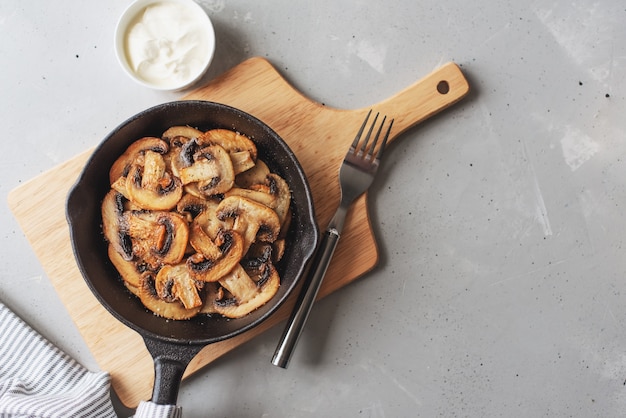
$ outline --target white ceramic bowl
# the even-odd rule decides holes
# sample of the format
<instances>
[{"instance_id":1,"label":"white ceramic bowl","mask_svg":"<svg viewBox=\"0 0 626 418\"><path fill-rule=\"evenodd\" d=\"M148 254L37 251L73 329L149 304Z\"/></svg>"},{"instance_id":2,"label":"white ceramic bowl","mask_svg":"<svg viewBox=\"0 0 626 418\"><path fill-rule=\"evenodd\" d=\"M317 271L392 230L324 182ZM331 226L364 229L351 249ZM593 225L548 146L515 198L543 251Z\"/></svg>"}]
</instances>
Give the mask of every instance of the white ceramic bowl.
<instances>
[{"instance_id":1,"label":"white ceramic bowl","mask_svg":"<svg viewBox=\"0 0 626 418\"><path fill-rule=\"evenodd\" d=\"M127 7L119 20L115 32L114 46L118 61L123 69L133 80L142 85L157 90L182 90L197 82L206 72L213 58L215 47L215 35L213 26L206 12L192 0L136 0Z\"/></svg>"}]
</instances>

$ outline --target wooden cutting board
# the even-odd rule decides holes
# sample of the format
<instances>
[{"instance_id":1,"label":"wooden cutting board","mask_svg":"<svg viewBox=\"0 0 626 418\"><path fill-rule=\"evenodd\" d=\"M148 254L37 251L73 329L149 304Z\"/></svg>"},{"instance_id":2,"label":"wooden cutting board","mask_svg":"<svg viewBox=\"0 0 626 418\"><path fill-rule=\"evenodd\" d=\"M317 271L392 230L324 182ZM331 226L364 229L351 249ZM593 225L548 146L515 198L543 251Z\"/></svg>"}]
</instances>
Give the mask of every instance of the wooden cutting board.
<instances>
[{"instance_id":1,"label":"wooden cutting board","mask_svg":"<svg viewBox=\"0 0 626 418\"><path fill-rule=\"evenodd\" d=\"M113 388L126 406L135 407L139 402L150 398L154 379L152 360L139 335L116 320L99 304L86 285L74 260L65 217L65 205L67 194L94 149L90 149L13 190L9 195L9 205L53 285L100 367L111 374ZM266 59L251 58L182 98L214 101L230 105L252 114L273 128L290 146L298 158L310 182L320 229L324 230L339 202L338 168L368 109L338 110L309 100L288 84ZM395 119L391 141L413 126L464 97L470 87L457 65L449 63L372 108ZM365 195L352 206L344 232L319 294L320 299L372 269L378 262L378 252L367 212ZM185 377L229 351L287 318L297 295L293 295L279 311L260 326L237 337L208 346L200 352L187 368Z\"/></svg>"}]
</instances>

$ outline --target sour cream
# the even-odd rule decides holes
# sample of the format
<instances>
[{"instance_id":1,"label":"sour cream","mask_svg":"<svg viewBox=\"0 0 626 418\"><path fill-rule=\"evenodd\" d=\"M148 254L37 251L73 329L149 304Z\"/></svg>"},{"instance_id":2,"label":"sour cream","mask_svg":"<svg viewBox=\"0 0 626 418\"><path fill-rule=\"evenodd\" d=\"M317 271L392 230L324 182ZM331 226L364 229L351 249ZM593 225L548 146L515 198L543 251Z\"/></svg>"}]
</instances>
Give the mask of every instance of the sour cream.
<instances>
[{"instance_id":1,"label":"sour cream","mask_svg":"<svg viewBox=\"0 0 626 418\"><path fill-rule=\"evenodd\" d=\"M125 33L123 43L128 67L139 79L157 88L166 89L182 88L199 78L205 71L212 58L215 40L212 27L205 12L194 2L169 1L165 0L152 3L140 10L130 22Z\"/></svg>"}]
</instances>

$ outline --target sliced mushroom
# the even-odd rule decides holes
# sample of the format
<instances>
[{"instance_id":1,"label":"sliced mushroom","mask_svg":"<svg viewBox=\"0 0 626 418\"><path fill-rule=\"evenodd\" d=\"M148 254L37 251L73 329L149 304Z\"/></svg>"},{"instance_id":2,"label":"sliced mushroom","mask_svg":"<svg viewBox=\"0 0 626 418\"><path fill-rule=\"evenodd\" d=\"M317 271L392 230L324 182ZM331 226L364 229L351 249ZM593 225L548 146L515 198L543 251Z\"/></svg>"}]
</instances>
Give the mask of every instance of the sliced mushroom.
<instances>
[{"instance_id":1,"label":"sliced mushroom","mask_svg":"<svg viewBox=\"0 0 626 418\"><path fill-rule=\"evenodd\" d=\"M189 183L191 184L184 185L183 188L185 194L188 194L197 197L201 199L205 199L213 197L214 196L206 196L199 188L197 183Z\"/></svg>"},{"instance_id":2,"label":"sliced mushroom","mask_svg":"<svg viewBox=\"0 0 626 418\"><path fill-rule=\"evenodd\" d=\"M125 199L123 195L112 188L105 196L101 205L102 217L102 222L103 232L106 239L115 250L123 259L128 261L133 258L132 242L128 234L127 225L124 218L124 203Z\"/></svg>"},{"instance_id":3,"label":"sliced mushroom","mask_svg":"<svg viewBox=\"0 0 626 418\"><path fill-rule=\"evenodd\" d=\"M286 240L283 238L279 239L277 239L273 244L272 242L273 249L272 254L274 255L272 260L274 263L278 263L282 258L285 252L286 246Z\"/></svg>"},{"instance_id":4,"label":"sliced mushroom","mask_svg":"<svg viewBox=\"0 0 626 418\"><path fill-rule=\"evenodd\" d=\"M168 302L173 302L176 300L180 300L186 309L201 307L203 303L198 291L198 283L191 275L185 263L174 265L164 265L158 273L155 279L155 289L158 296L162 299Z\"/></svg>"},{"instance_id":5,"label":"sliced mushroom","mask_svg":"<svg viewBox=\"0 0 626 418\"><path fill-rule=\"evenodd\" d=\"M257 184L263 184L265 181L268 174L270 174L270 170L268 166L261 160L257 158L256 163L253 167L248 170L238 174L236 177L235 183L242 188L250 188L250 186Z\"/></svg>"},{"instance_id":6,"label":"sliced mushroom","mask_svg":"<svg viewBox=\"0 0 626 418\"><path fill-rule=\"evenodd\" d=\"M137 162L138 157L142 155L149 150L163 155L167 153L169 149L168 143L157 137L144 137L132 143L126 150L113 164L109 173L109 180L112 185L119 177L123 177L127 175L131 166Z\"/></svg>"},{"instance_id":7,"label":"sliced mushroom","mask_svg":"<svg viewBox=\"0 0 626 418\"><path fill-rule=\"evenodd\" d=\"M193 153L190 166L182 163L178 170L180 179L184 185L192 183L197 183L199 190L203 195L208 196L224 193L233 187L235 175L230 157L226 151L220 145L211 145L199 149ZM184 151L181 149L181 160Z\"/></svg>"},{"instance_id":8,"label":"sliced mushroom","mask_svg":"<svg viewBox=\"0 0 626 418\"><path fill-rule=\"evenodd\" d=\"M234 196L229 196L220 202L216 210L217 219L224 220L230 218L234 218L232 229L241 234L244 239L244 254L247 252L251 244L257 240L272 242L278 238L280 231L280 221L275 211L264 205L244 197Z\"/></svg>"},{"instance_id":9,"label":"sliced mushroom","mask_svg":"<svg viewBox=\"0 0 626 418\"><path fill-rule=\"evenodd\" d=\"M213 301L213 309L218 313L229 318L239 318L244 316L268 302L276 293L280 286L280 278L274 266L270 263L265 263L262 277L257 278L258 281L253 280L243 267L239 265L233 269L230 273L220 280L220 284L229 292L232 297Z\"/></svg>"},{"instance_id":10,"label":"sliced mushroom","mask_svg":"<svg viewBox=\"0 0 626 418\"><path fill-rule=\"evenodd\" d=\"M211 239L206 233L197 223L192 228L190 239L190 243L198 252L188 257L187 261L187 265L194 279L206 282L215 282L230 272L239 262L243 255L243 239L237 232L229 230L220 230L215 238Z\"/></svg>"},{"instance_id":11,"label":"sliced mushroom","mask_svg":"<svg viewBox=\"0 0 626 418\"><path fill-rule=\"evenodd\" d=\"M268 206L275 210L279 218L282 226L286 220L289 210L291 202L291 194L289 186L285 180L280 176L274 173L269 173L266 178L266 184L269 188L269 192L274 198L271 204Z\"/></svg>"},{"instance_id":12,"label":"sliced mushroom","mask_svg":"<svg viewBox=\"0 0 626 418\"><path fill-rule=\"evenodd\" d=\"M233 223L234 223L232 218L228 218L223 220L217 217L217 208L219 207L220 201L210 199L212 200L205 200L206 205L204 210L195 217L193 223L201 226L213 240L215 238L219 231L225 229L232 229Z\"/></svg>"},{"instance_id":13,"label":"sliced mushroom","mask_svg":"<svg viewBox=\"0 0 626 418\"><path fill-rule=\"evenodd\" d=\"M266 257L274 264L278 263L282 258L284 254L286 244L284 239L278 239L272 243L264 243L262 242L253 244L246 255L247 258L257 259L261 259L264 257Z\"/></svg>"},{"instance_id":14,"label":"sliced mushroom","mask_svg":"<svg viewBox=\"0 0 626 418\"><path fill-rule=\"evenodd\" d=\"M170 143L170 150L168 154L168 161L171 167L173 174L178 177L180 176L179 169L184 166L188 166L192 164L191 157L197 148L197 138L201 136L202 132L194 128L187 126L174 126L165 131L162 136L162 137ZM187 155L191 151L191 155Z\"/></svg>"},{"instance_id":15,"label":"sliced mushroom","mask_svg":"<svg viewBox=\"0 0 626 418\"><path fill-rule=\"evenodd\" d=\"M209 144L218 144L224 148L229 153L245 151L249 152L252 160L256 161L257 157L257 150L256 146L252 140L246 136L237 132L226 129L212 129L203 133L203 135L199 138L199 142L204 145Z\"/></svg>"},{"instance_id":16,"label":"sliced mushroom","mask_svg":"<svg viewBox=\"0 0 626 418\"><path fill-rule=\"evenodd\" d=\"M237 132L226 129L213 129L205 132L199 139L199 142L204 145L209 144L217 144L221 146L228 152L231 158L235 174L241 173L246 171L254 166L257 158L257 150L256 146L252 140L246 136Z\"/></svg>"},{"instance_id":17,"label":"sliced mushroom","mask_svg":"<svg viewBox=\"0 0 626 418\"><path fill-rule=\"evenodd\" d=\"M115 181L111 184L111 188L123 195L126 199L130 200L130 196L128 194L126 187L126 177L122 176Z\"/></svg>"},{"instance_id":18,"label":"sliced mushroom","mask_svg":"<svg viewBox=\"0 0 626 418\"><path fill-rule=\"evenodd\" d=\"M129 210L143 210L143 208L133 202L126 188L126 177L119 177L111 186L111 188L122 194L125 199L124 206L124 210L128 211Z\"/></svg>"},{"instance_id":19,"label":"sliced mushroom","mask_svg":"<svg viewBox=\"0 0 626 418\"><path fill-rule=\"evenodd\" d=\"M162 134L162 138L166 140L170 141L170 143L177 138L181 137L190 139L195 138L199 138L203 133L203 132L195 128L188 126L174 126L169 128Z\"/></svg>"},{"instance_id":20,"label":"sliced mushroom","mask_svg":"<svg viewBox=\"0 0 626 418\"><path fill-rule=\"evenodd\" d=\"M196 137L190 138L178 136L172 142L172 146L170 150L170 163L173 174L180 178L180 170L187 167L190 167L194 162L193 156L200 148Z\"/></svg>"},{"instance_id":21,"label":"sliced mushroom","mask_svg":"<svg viewBox=\"0 0 626 418\"><path fill-rule=\"evenodd\" d=\"M238 151L229 153L235 175L242 173L250 169L255 166L255 162L250 151Z\"/></svg>"},{"instance_id":22,"label":"sliced mushroom","mask_svg":"<svg viewBox=\"0 0 626 418\"><path fill-rule=\"evenodd\" d=\"M276 196L276 204L273 208L277 213L281 221L281 225L284 225L287 219L291 215L290 211L291 199L291 191L287 182L280 176L274 173L272 173L267 177L270 188L272 194Z\"/></svg>"},{"instance_id":23,"label":"sliced mushroom","mask_svg":"<svg viewBox=\"0 0 626 418\"><path fill-rule=\"evenodd\" d=\"M168 172L165 162L162 156L151 151L146 151L143 164L133 164L131 167L126 179L126 188L131 201L144 209L153 210L169 210L176 206L183 193L182 185L179 179Z\"/></svg>"},{"instance_id":24,"label":"sliced mushroom","mask_svg":"<svg viewBox=\"0 0 626 418\"><path fill-rule=\"evenodd\" d=\"M224 290L218 282L206 282L203 289L204 295L203 299L205 300L204 304L200 312L202 314L218 314L218 313L215 307L215 302L224 299Z\"/></svg>"},{"instance_id":25,"label":"sliced mushroom","mask_svg":"<svg viewBox=\"0 0 626 418\"><path fill-rule=\"evenodd\" d=\"M246 254L246 258L242 260L241 264L246 270L257 269L261 268L267 263L273 261L273 248L272 244L259 242L252 245L249 250Z\"/></svg>"},{"instance_id":26,"label":"sliced mushroom","mask_svg":"<svg viewBox=\"0 0 626 418\"><path fill-rule=\"evenodd\" d=\"M247 185L247 187L234 187L225 194L225 196L235 195L249 198L265 205L275 210L280 219L281 225L285 223L289 215L289 211L291 202L291 192L288 184L280 175L273 173L267 173L261 183L258 177L254 178L255 183Z\"/></svg>"},{"instance_id":27,"label":"sliced mushroom","mask_svg":"<svg viewBox=\"0 0 626 418\"><path fill-rule=\"evenodd\" d=\"M202 305L188 309L184 306L182 302L178 300L171 302L167 302L159 297L155 287L155 279L153 273L145 272L141 278L141 285L139 289L138 295L143 305L156 315L169 319L178 320L185 320L194 316L202 309Z\"/></svg>"},{"instance_id":28,"label":"sliced mushroom","mask_svg":"<svg viewBox=\"0 0 626 418\"><path fill-rule=\"evenodd\" d=\"M244 197L269 207L276 205L276 196L269 193L269 187L265 187L264 185L256 185L261 186L254 189L246 188L234 187L225 193L224 192L224 197L235 196ZM262 190L263 187L266 190Z\"/></svg>"},{"instance_id":29,"label":"sliced mushroom","mask_svg":"<svg viewBox=\"0 0 626 418\"><path fill-rule=\"evenodd\" d=\"M108 254L112 263L126 284L131 285L133 288L138 289L140 285L140 279L143 272L139 270L136 262L127 260L115 249L113 245L109 244L108 249Z\"/></svg>"},{"instance_id":30,"label":"sliced mushroom","mask_svg":"<svg viewBox=\"0 0 626 418\"><path fill-rule=\"evenodd\" d=\"M133 246L133 253L154 268L164 264L177 264L183 259L187 246L189 234L188 225L183 216L172 212L152 212L134 211L126 213L125 217L128 227L128 233L131 238Z\"/></svg>"},{"instance_id":31,"label":"sliced mushroom","mask_svg":"<svg viewBox=\"0 0 626 418\"><path fill-rule=\"evenodd\" d=\"M192 219L196 217L205 211L210 207L216 208L218 203L210 199L203 198L186 192L177 204L176 209L178 213L185 215Z\"/></svg>"}]
</instances>

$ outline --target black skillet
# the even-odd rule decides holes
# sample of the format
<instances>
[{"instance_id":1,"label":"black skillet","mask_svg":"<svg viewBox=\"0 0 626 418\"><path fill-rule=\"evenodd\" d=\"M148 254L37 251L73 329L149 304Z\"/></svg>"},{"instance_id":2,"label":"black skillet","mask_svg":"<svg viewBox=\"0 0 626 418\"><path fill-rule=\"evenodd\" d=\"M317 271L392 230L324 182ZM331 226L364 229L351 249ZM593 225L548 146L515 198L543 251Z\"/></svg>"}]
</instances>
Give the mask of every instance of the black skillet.
<instances>
[{"instance_id":1,"label":"black skillet","mask_svg":"<svg viewBox=\"0 0 626 418\"><path fill-rule=\"evenodd\" d=\"M160 404L176 404L179 388L184 371L191 360L205 346L240 334L258 325L276 311L296 286L308 261L313 253L319 237L310 189L304 173L294 154L280 137L269 127L251 115L226 105L204 101L178 101L155 106L132 117L113 130L95 150L68 196L66 211L74 254L79 268L90 289L102 305L117 319L140 334L154 361L155 382L151 401ZM156 316L144 308L140 301L126 290L118 273L108 259L107 248L101 229L101 201L109 188L108 177L109 168L132 142L144 136L160 136L169 126L190 125L200 129L223 128L234 129L252 138L257 145L259 157L267 163L271 170L281 175L291 187L293 219L290 227L285 255L277 267L281 277L281 285L277 295L265 305L241 319L200 316L187 321L169 321Z\"/></svg>"}]
</instances>

